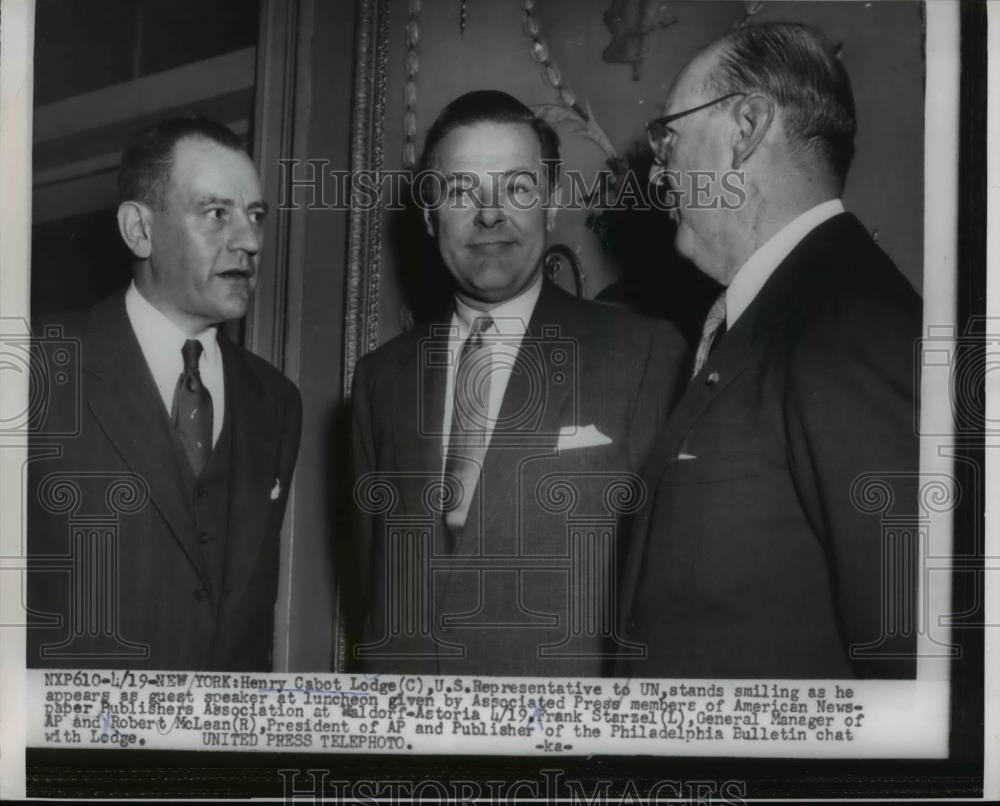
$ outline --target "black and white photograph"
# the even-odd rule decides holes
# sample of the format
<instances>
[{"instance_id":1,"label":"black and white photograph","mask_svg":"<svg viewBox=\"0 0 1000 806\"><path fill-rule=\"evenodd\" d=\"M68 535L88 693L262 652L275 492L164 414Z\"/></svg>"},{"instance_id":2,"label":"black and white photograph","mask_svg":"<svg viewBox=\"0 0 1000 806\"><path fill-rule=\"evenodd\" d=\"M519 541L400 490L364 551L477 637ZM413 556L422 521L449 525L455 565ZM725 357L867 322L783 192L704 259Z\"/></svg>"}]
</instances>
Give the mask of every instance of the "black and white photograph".
<instances>
[{"instance_id":1,"label":"black and white photograph","mask_svg":"<svg viewBox=\"0 0 1000 806\"><path fill-rule=\"evenodd\" d=\"M991 544L987 466L992 323L987 295L987 3L941 0L820 0L4 0L0 13L0 202L0 345L4 585L5 797L240 797L483 801L524 797L601 802L751 802L758 798L985 797L997 785L989 769Z\"/></svg>"}]
</instances>

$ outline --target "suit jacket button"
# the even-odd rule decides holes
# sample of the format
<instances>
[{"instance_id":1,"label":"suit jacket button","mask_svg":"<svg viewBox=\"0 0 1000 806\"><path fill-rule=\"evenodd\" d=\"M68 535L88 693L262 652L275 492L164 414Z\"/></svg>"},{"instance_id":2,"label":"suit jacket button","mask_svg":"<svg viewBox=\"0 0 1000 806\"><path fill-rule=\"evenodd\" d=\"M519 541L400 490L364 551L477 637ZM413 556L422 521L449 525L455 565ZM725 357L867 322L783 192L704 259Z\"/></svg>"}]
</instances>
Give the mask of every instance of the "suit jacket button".
<instances>
[{"instance_id":1,"label":"suit jacket button","mask_svg":"<svg viewBox=\"0 0 1000 806\"><path fill-rule=\"evenodd\" d=\"M206 531L202 530L199 534L199 539L202 544L206 544L210 542L210 534Z\"/></svg>"},{"instance_id":2,"label":"suit jacket button","mask_svg":"<svg viewBox=\"0 0 1000 806\"><path fill-rule=\"evenodd\" d=\"M707 386L712 386L718 383L720 379L720 376L718 372L711 372L706 378L705 382Z\"/></svg>"},{"instance_id":3,"label":"suit jacket button","mask_svg":"<svg viewBox=\"0 0 1000 806\"><path fill-rule=\"evenodd\" d=\"M195 590L194 595L197 602L203 602L207 600L209 595L207 590L204 588L199 588Z\"/></svg>"},{"instance_id":4,"label":"suit jacket button","mask_svg":"<svg viewBox=\"0 0 1000 806\"><path fill-rule=\"evenodd\" d=\"M196 494L198 498L204 498L207 493L207 491L204 485L199 482L196 487Z\"/></svg>"}]
</instances>

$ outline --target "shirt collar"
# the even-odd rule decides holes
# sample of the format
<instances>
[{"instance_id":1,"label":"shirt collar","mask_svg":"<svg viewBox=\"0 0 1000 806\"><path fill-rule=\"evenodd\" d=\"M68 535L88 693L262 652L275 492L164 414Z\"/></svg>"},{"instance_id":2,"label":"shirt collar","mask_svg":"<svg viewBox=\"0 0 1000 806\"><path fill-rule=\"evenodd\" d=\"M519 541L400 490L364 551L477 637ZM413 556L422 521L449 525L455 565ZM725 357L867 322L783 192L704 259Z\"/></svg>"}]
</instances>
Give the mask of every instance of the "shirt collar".
<instances>
[{"instance_id":1,"label":"shirt collar","mask_svg":"<svg viewBox=\"0 0 1000 806\"><path fill-rule=\"evenodd\" d=\"M726 291L726 318L727 328L731 328L742 313L754 299L774 271L804 237L822 223L836 215L845 212L841 199L833 199L815 206L794 219L758 248L737 272Z\"/></svg>"},{"instance_id":2,"label":"shirt collar","mask_svg":"<svg viewBox=\"0 0 1000 806\"><path fill-rule=\"evenodd\" d=\"M494 307L487 312L494 322L495 333L504 336L514 336L519 337L524 335L541 291L542 276L540 271L534 282L526 289L514 297ZM483 311L473 308L455 297L455 311L461 338L465 338L476 318L483 315Z\"/></svg>"},{"instance_id":3,"label":"shirt collar","mask_svg":"<svg viewBox=\"0 0 1000 806\"><path fill-rule=\"evenodd\" d=\"M188 335L144 297L132 281L125 295L126 311L144 353L148 360L156 356L175 355L179 356L185 341L193 337L202 343L204 360L213 361L218 352L217 337L217 326L211 326L192 336Z\"/></svg>"}]
</instances>

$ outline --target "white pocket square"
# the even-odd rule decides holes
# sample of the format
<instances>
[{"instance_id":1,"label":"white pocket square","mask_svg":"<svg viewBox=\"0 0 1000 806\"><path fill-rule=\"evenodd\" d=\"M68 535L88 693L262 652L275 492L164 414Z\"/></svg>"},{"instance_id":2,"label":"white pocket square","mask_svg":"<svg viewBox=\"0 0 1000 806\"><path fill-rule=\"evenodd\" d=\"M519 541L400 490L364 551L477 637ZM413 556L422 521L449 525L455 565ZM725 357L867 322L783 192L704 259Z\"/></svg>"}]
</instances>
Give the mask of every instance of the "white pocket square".
<instances>
[{"instance_id":1,"label":"white pocket square","mask_svg":"<svg viewBox=\"0 0 1000 806\"><path fill-rule=\"evenodd\" d=\"M601 432L592 424L584 427L567 426L561 427L557 446L560 451L612 444L613 440Z\"/></svg>"},{"instance_id":2,"label":"white pocket square","mask_svg":"<svg viewBox=\"0 0 1000 806\"><path fill-rule=\"evenodd\" d=\"M282 488L281 487L280 480L276 477L274 485L270 492L270 500L273 501L277 500L280 497Z\"/></svg>"},{"instance_id":3,"label":"white pocket square","mask_svg":"<svg viewBox=\"0 0 1000 806\"><path fill-rule=\"evenodd\" d=\"M697 458L695 455L687 453L682 452L677 455L677 460L693 460Z\"/></svg>"}]
</instances>

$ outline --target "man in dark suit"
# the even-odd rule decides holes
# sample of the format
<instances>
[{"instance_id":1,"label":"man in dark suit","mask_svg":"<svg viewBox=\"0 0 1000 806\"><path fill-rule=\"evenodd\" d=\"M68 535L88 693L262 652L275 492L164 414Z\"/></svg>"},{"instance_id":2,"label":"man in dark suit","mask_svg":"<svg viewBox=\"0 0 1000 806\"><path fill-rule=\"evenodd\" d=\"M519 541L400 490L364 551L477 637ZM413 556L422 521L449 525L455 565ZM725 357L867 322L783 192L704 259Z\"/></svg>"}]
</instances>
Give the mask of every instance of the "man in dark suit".
<instances>
[{"instance_id":1,"label":"man in dark suit","mask_svg":"<svg viewBox=\"0 0 1000 806\"><path fill-rule=\"evenodd\" d=\"M651 493L638 519L622 591L623 634L647 647L646 658L620 660L619 674L644 677L912 677L915 672L918 441L915 432L915 345L920 335L921 307L919 296L839 199L853 151L855 121L853 97L845 69L830 47L804 25L772 24L741 28L699 54L681 73L668 96L664 117L647 124L655 156L654 179L667 178L679 201L674 217L678 250L726 288L707 318L691 381L657 441L646 479ZM704 203L719 188L740 188L741 204ZM699 171L700 192L686 196L693 171Z\"/></svg>"},{"instance_id":2,"label":"man in dark suit","mask_svg":"<svg viewBox=\"0 0 1000 806\"><path fill-rule=\"evenodd\" d=\"M244 316L256 283L266 208L256 170L236 135L222 125L198 117L161 121L135 137L122 154L118 229L135 257L132 285L90 309L34 323L37 336L56 327L65 341L79 345L78 395L54 395L48 402L44 433L34 440L29 492L28 666L249 670L270 669L279 561L279 536L300 437L301 399L294 385L269 364L227 339L219 324Z\"/></svg>"},{"instance_id":3,"label":"man in dark suit","mask_svg":"<svg viewBox=\"0 0 1000 806\"><path fill-rule=\"evenodd\" d=\"M365 627L353 656L359 667L371 671L516 675L585 675L606 673L610 647L616 647L613 583L621 516L637 507L643 494L636 484L656 427L674 398L687 364L685 344L675 328L571 296L542 275L546 233L554 226L558 139L553 130L517 100L501 92L467 93L447 106L428 133L423 160L425 223L456 286L452 305L439 321L399 336L358 362L352 393L358 506L363 513L363 575L367 584Z\"/></svg>"}]
</instances>

